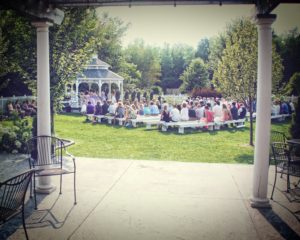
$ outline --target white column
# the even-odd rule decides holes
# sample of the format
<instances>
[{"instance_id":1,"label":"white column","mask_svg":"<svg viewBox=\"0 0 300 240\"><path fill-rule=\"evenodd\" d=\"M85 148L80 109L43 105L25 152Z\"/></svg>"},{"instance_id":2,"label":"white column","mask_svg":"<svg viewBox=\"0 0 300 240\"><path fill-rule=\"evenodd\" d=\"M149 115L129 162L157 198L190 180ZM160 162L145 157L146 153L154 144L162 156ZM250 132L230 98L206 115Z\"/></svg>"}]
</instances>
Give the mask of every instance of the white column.
<instances>
[{"instance_id":1,"label":"white column","mask_svg":"<svg viewBox=\"0 0 300 240\"><path fill-rule=\"evenodd\" d=\"M109 89L108 98L110 101L112 96L111 93L111 88L112 90L111 85L111 81L109 81Z\"/></svg>"},{"instance_id":2,"label":"white column","mask_svg":"<svg viewBox=\"0 0 300 240\"><path fill-rule=\"evenodd\" d=\"M53 24L46 22L35 22L31 24L36 27L37 31L37 110L37 135L46 135L51 136L51 128L50 105L50 82L49 59L49 27ZM51 183L51 177L40 177L37 186L37 192L48 193L54 191L55 187ZM50 154L50 151L46 151Z\"/></svg>"},{"instance_id":3,"label":"white column","mask_svg":"<svg viewBox=\"0 0 300 240\"><path fill-rule=\"evenodd\" d=\"M123 86L123 81L120 85L121 97L120 97L122 101L124 101L124 97Z\"/></svg>"},{"instance_id":4,"label":"white column","mask_svg":"<svg viewBox=\"0 0 300 240\"><path fill-rule=\"evenodd\" d=\"M257 91L257 111L256 118L255 141L254 163L253 176L253 189L251 203L251 207L270 207L269 199L267 198L268 188L269 157L270 132L271 122L270 115L271 117L271 102L272 80L272 32L271 25L275 20L277 15L258 15L256 20L258 29L258 68Z\"/></svg>"},{"instance_id":5,"label":"white column","mask_svg":"<svg viewBox=\"0 0 300 240\"><path fill-rule=\"evenodd\" d=\"M76 80L76 88L75 93L76 97L75 95L76 103L76 107L79 107L80 105L79 98L78 94L79 96L79 84L77 78Z\"/></svg>"}]
</instances>

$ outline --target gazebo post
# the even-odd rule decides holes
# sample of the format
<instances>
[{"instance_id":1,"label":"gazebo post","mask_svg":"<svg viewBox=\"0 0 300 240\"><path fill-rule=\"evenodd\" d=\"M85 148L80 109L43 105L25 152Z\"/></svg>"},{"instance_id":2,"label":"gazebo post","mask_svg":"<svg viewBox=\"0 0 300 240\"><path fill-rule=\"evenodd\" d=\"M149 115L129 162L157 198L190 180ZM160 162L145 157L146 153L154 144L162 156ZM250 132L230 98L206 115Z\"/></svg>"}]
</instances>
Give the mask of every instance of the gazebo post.
<instances>
[{"instance_id":1,"label":"gazebo post","mask_svg":"<svg viewBox=\"0 0 300 240\"><path fill-rule=\"evenodd\" d=\"M111 92L111 88L112 90L111 85L111 80L109 80L109 89L108 98L110 101L112 97Z\"/></svg>"}]
</instances>

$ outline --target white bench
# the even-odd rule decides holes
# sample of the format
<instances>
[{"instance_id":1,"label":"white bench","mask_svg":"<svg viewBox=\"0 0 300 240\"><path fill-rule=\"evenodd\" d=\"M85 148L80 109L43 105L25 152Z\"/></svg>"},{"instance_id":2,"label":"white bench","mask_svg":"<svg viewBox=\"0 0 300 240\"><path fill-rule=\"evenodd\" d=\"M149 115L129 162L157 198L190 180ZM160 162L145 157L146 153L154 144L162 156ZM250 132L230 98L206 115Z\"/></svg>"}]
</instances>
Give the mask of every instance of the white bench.
<instances>
[{"instance_id":1,"label":"white bench","mask_svg":"<svg viewBox=\"0 0 300 240\"><path fill-rule=\"evenodd\" d=\"M241 128L245 127L245 123L246 119L245 118L243 119L234 120L230 120L223 122L215 122L215 129L220 129L216 127L218 127L222 126L226 124L228 124L226 125L232 124L237 128Z\"/></svg>"},{"instance_id":2,"label":"white bench","mask_svg":"<svg viewBox=\"0 0 300 240\"><path fill-rule=\"evenodd\" d=\"M159 119L147 119L149 120L144 120L144 122L142 123L146 124L146 129L151 129L153 125L156 126L154 125L158 126L162 124L163 122Z\"/></svg>"},{"instance_id":3,"label":"white bench","mask_svg":"<svg viewBox=\"0 0 300 240\"><path fill-rule=\"evenodd\" d=\"M124 118L116 118L113 116L104 116L105 119L107 119L108 124L112 124L113 119L114 120L118 121L119 125L122 126L126 119Z\"/></svg>"},{"instance_id":4,"label":"white bench","mask_svg":"<svg viewBox=\"0 0 300 240\"><path fill-rule=\"evenodd\" d=\"M86 118L86 121L92 121L94 116L94 114L85 114Z\"/></svg>"},{"instance_id":5,"label":"white bench","mask_svg":"<svg viewBox=\"0 0 300 240\"><path fill-rule=\"evenodd\" d=\"M102 119L106 118L105 117L104 115L94 115L95 119L96 117L97 122L101 123Z\"/></svg>"},{"instance_id":6,"label":"white bench","mask_svg":"<svg viewBox=\"0 0 300 240\"><path fill-rule=\"evenodd\" d=\"M240 128L245 127L245 119L239 119L237 120L232 120L224 122L211 122L207 123L197 120L193 121L189 121L169 122L161 122L162 127L162 131L167 131L168 127L178 127L178 133L183 134L184 134L185 127L186 128L200 128L207 127L208 130L211 131L215 129L217 130L221 128L219 127L222 126L225 124L234 124L236 128Z\"/></svg>"},{"instance_id":7,"label":"white bench","mask_svg":"<svg viewBox=\"0 0 300 240\"><path fill-rule=\"evenodd\" d=\"M271 120L275 120L275 119L279 121L284 121L286 118L292 116L289 114L282 114L278 115L271 115Z\"/></svg>"},{"instance_id":8,"label":"white bench","mask_svg":"<svg viewBox=\"0 0 300 240\"><path fill-rule=\"evenodd\" d=\"M136 119L131 119L132 126L135 127L136 127L138 123L144 123L148 121L159 120L160 120L160 115L153 116L149 115L151 116L142 116L138 115Z\"/></svg>"},{"instance_id":9,"label":"white bench","mask_svg":"<svg viewBox=\"0 0 300 240\"><path fill-rule=\"evenodd\" d=\"M291 116L291 114L280 114L276 115L271 115L271 120L274 120L283 121L287 118ZM250 120L250 116L249 111L246 116L246 117L248 121ZM254 121L256 118L256 113L253 113L252 117Z\"/></svg>"}]
</instances>

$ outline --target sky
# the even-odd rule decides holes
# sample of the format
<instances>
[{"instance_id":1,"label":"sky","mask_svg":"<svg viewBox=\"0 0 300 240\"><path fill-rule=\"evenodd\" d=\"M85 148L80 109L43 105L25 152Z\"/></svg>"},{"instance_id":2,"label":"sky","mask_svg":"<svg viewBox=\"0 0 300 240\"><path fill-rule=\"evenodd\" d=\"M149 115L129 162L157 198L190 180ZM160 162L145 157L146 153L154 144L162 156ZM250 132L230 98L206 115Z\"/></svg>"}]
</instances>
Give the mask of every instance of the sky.
<instances>
[{"instance_id":1,"label":"sky","mask_svg":"<svg viewBox=\"0 0 300 240\"><path fill-rule=\"evenodd\" d=\"M144 40L146 44L158 46L163 46L165 42L170 44L183 43L196 47L199 40L206 37L209 38L216 35L224 30L227 24L236 18L244 16L251 17L254 9L253 5L229 5L217 6L219 5L183 6L179 6L145 6L119 7L103 7L98 9L99 12L108 12L110 16L119 18L126 23L130 23L130 26L122 40L123 46L126 46L135 39L140 38ZM277 14L277 18L273 25L274 30L278 34L286 33L287 31L297 26L300 31L300 4L280 4L272 13Z\"/></svg>"}]
</instances>

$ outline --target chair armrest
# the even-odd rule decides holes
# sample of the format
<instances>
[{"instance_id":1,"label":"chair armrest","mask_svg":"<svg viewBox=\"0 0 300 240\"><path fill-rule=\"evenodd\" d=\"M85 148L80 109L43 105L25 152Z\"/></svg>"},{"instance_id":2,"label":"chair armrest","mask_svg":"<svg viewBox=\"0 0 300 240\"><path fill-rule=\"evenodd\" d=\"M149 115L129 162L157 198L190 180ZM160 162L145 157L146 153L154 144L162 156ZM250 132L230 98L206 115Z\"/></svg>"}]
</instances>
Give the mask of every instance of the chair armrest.
<instances>
[{"instance_id":1,"label":"chair armrest","mask_svg":"<svg viewBox=\"0 0 300 240\"><path fill-rule=\"evenodd\" d=\"M74 156L67 151L65 151L66 155L70 157L70 159L71 157L74 162L75 160L75 156Z\"/></svg>"}]
</instances>

